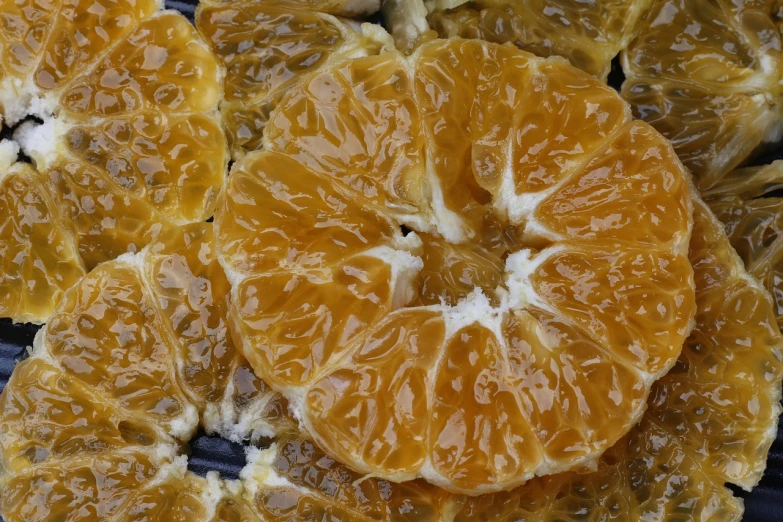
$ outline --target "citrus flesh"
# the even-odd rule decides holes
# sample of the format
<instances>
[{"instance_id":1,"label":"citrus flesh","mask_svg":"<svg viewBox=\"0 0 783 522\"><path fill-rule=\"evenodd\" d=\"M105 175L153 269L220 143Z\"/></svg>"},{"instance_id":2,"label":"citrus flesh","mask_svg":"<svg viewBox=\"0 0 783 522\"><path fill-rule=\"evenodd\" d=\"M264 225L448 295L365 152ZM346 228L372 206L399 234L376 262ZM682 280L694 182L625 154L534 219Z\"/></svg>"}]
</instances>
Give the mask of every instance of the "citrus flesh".
<instances>
[{"instance_id":1,"label":"citrus flesh","mask_svg":"<svg viewBox=\"0 0 783 522\"><path fill-rule=\"evenodd\" d=\"M416 0L398 2L399 8L390 12L391 19L407 17L407 24L400 22L398 33L412 26L422 28L418 31L408 29L408 35L396 36L396 41L405 48L414 48L416 35L425 40L429 37L426 31L430 28L441 37L476 38L498 43L509 43L540 56L564 56L573 65L605 81L611 69L611 61L631 40L637 21L650 4L651 0L625 0L574 2L559 0L538 0L531 2L518 2L511 0Z\"/></svg>"},{"instance_id":2,"label":"citrus flesh","mask_svg":"<svg viewBox=\"0 0 783 522\"><path fill-rule=\"evenodd\" d=\"M209 482L188 472L180 450L200 424L205 430L236 441L253 440L295 430L284 399L258 379L233 344L226 323L229 284L215 258L211 224L193 224L166 235L141 252L100 265L67 291L46 327L39 332L31 357L18 364L0 399L1 462L0 485L0 513L5 521L82 520L179 520L189 512L194 516L188 520L209 520L222 487L214 476Z\"/></svg>"},{"instance_id":3,"label":"citrus flesh","mask_svg":"<svg viewBox=\"0 0 783 522\"><path fill-rule=\"evenodd\" d=\"M36 2L4 0L0 17L0 120L12 129L15 142L3 141L0 164L1 198L8 211L2 214L3 290L0 296L1 313L18 321L44 322L68 286L86 270L126 252L136 252L176 225L202 221L213 214L217 194L222 187L228 154L217 106L220 93L221 68L185 18L171 11L161 11L158 1L58 1ZM31 182L31 167L16 162L19 148L31 159L36 173L35 191L28 194L32 205L18 198L22 186Z\"/></svg>"},{"instance_id":4,"label":"citrus flesh","mask_svg":"<svg viewBox=\"0 0 783 522\"><path fill-rule=\"evenodd\" d=\"M395 484L360 475L329 457L311 442L294 435L283 435L267 450L252 450L238 482L221 482L213 473L204 478L185 471L172 446L177 444L163 411L131 414L102 389L89 385L38 346L32 358L19 364L0 400L3 435L2 515L5 520L117 520L262 521L322 519L411 521L512 520L608 520L666 519L739 521L743 506L723 484L727 481L749 488L759 480L775 430L781 378L781 341L770 300L758 283L747 274L718 223L698 200L694 206L695 226L689 257L695 268L697 313L695 326L672 373L657 382L642 421L602 456L596 471L537 478L512 491L473 497L449 494L422 481ZM222 317L225 282L221 282L209 243L209 226L196 225L143 262L137 277L155 291L162 322L173 316L168 332L182 332L180 319L202 304L196 329L169 344L174 347L169 362L191 360L169 368L183 378L182 393L170 403L194 403L204 423L206 407L220 396L221 383L236 382L235 392L222 391L241 412L253 411L250 425L282 435L291 429L279 397L244 371L241 357L227 344L228 358L218 349L227 334L224 327L202 329L214 316ZM194 346L198 331L206 331L203 356L196 365L183 348ZM126 351L139 352L143 337L123 335ZM116 282L126 259L103 265ZM233 378L207 359L235 365ZM86 288L97 286L90 274L82 282ZM70 314L65 306L58 314L63 321ZM229 415L230 425L236 426L236 417ZM213 299L204 299L206 286ZM79 285L70 292L84 294Z\"/></svg>"},{"instance_id":5,"label":"citrus flesh","mask_svg":"<svg viewBox=\"0 0 783 522\"><path fill-rule=\"evenodd\" d=\"M196 10L195 23L214 55L226 69L221 107L232 155L236 159L261 147L260 136L271 111L285 91L298 83L302 77L341 59L377 53L383 45L373 37L377 31L373 25L359 23L342 17L372 14L379 8L379 2L370 0L344 1L275 0L267 2L244 0L233 2L206 0L200 2Z\"/></svg>"},{"instance_id":6,"label":"citrus flesh","mask_svg":"<svg viewBox=\"0 0 783 522\"><path fill-rule=\"evenodd\" d=\"M651 383L671 368L691 327L694 310L692 272L686 253L692 225L689 178L666 142L646 124L631 121L627 107L613 91L562 61L540 59L514 48L454 39L422 45L410 59L394 52L342 62L305 78L280 100L263 132L263 151L250 154L235 165L216 217L219 256L232 284L232 313L243 351L259 376L288 398L304 427L330 455L361 472L396 481L422 477L449 490L474 494L513 487L532 477L588 465L639 421Z\"/></svg>"},{"instance_id":7,"label":"citrus flesh","mask_svg":"<svg viewBox=\"0 0 783 522\"><path fill-rule=\"evenodd\" d=\"M718 183L705 193L705 199L715 214L725 225L730 241L742 259L748 271L763 283L775 301L775 313L778 318L779 326L783 326L783 294L781 274L783 273L783 257L780 234L782 229L781 216L783 212L783 200L775 194L783 180L783 162L778 160L766 166L737 169L721 179Z\"/></svg>"},{"instance_id":8,"label":"citrus flesh","mask_svg":"<svg viewBox=\"0 0 783 522\"><path fill-rule=\"evenodd\" d=\"M727 1L687 0L668 1L656 0L638 23L637 36L622 54L622 63L626 78L622 88L622 96L631 103L637 116L650 123L670 140L682 161L696 176L700 188L707 190L765 144L776 141L781 137L780 99L781 10L777 2L770 0L734 2Z\"/></svg>"},{"instance_id":9,"label":"citrus flesh","mask_svg":"<svg viewBox=\"0 0 783 522\"><path fill-rule=\"evenodd\" d=\"M570 473L537 479L513 491L469 499L455 520L662 520L666 519L740 521L744 507L723 484L731 482L749 491L760 479L766 464L766 455L776 435L783 365L783 345L771 299L759 282L746 272L720 224L702 202L694 202L694 227L690 252L696 284L697 321L673 370L655 383L642 421L622 440L603 455L596 472L585 474Z\"/></svg>"}]
</instances>

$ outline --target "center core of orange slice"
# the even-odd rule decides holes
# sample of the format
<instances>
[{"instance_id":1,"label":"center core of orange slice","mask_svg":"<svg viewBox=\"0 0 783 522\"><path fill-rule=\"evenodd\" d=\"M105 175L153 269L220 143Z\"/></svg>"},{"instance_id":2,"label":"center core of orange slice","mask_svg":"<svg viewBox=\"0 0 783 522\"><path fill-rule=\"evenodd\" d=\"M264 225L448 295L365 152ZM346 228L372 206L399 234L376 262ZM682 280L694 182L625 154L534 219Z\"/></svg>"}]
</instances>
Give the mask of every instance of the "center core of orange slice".
<instances>
[{"instance_id":1,"label":"center core of orange slice","mask_svg":"<svg viewBox=\"0 0 783 522\"><path fill-rule=\"evenodd\" d=\"M640 419L651 384L673 365L691 328L694 312L693 271L686 255L692 227L691 181L666 140L646 124L632 120L628 107L612 89L558 59L542 59L511 47L457 39L423 44L408 58L394 51L338 62L308 76L282 96L263 130L262 149L237 162L215 216L220 257L232 284L233 322L254 371L288 398L302 425L329 454L360 472L398 481L421 477L450 490L473 494L510 488L535 476L589 466Z\"/></svg>"}]
</instances>

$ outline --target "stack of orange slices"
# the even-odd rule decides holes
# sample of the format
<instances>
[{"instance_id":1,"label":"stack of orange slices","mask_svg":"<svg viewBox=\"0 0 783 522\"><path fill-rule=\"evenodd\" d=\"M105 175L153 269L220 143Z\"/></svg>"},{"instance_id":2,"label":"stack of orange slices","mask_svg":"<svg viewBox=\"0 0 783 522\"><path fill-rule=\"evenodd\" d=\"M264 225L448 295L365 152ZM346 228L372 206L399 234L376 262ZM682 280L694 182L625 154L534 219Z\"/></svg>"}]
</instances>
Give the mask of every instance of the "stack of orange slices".
<instances>
[{"instance_id":1,"label":"stack of orange slices","mask_svg":"<svg viewBox=\"0 0 783 522\"><path fill-rule=\"evenodd\" d=\"M101 255L147 247L101 264L81 245L78 225L54 228L76 258L94 259L86 276L47 264L49 274L69 273L63 298L0 397L0 513L6 521L87 520L281 521L286 520L740 520L743 505L724 484L753 488L763 472L780 411L783 347L773 300L728 243L741 245L750 224L768 215L751 199L771 187L774 168L725 177L706 199L731 225L729 237L697 193L670 143L647 124L633 119L630 106L605 84L560 58L541 58L512 46L419 33L405 54L380 27L350 20L379 8L374 2L321 0L205 1L195 15L198 29L214 55L214 72L226 69L221 106L235 164L210 224L161 225L144 240ZM198 426L235 441L276 438L268 449L248 449L248 463L234 482L187 471L186 445ZM754 275L777 255L776 222L740 252ZM504 3L428 4L430 22L441 8L486 12ZM581 65L603 76L611 48L598 46ZM23 130L19 139L34 157L39 172L18 163L11 168L49 180ZM557 36L565 49L591 31L587 26ZM611 32L628 36L629 21L648 8L640 3ZM143 62L170 55L155 44L145 48ZM399 15L416 2L388 2L386 11ZM59 208L48 180L39 199ZM0 159L17 153L8 143L0 147ZM616 15L632 4L619 2L606 11ZM131 86L141 72L125 71ZM393 19L403 29L415 18ZM545 54L561 54L557 42Z\"/></svg>"}]
</instances>

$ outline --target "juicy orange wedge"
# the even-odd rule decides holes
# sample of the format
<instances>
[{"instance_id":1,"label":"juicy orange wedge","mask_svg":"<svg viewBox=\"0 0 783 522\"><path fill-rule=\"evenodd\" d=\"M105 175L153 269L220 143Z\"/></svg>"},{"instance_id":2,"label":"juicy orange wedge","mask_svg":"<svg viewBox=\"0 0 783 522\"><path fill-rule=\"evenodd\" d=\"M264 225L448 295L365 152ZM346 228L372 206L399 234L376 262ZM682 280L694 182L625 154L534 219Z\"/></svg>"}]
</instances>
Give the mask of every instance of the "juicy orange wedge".
<instances>
[{"instance_id":1,"label":"juicy orange wedge","mask_svg":"<svg viewBox=\"0 0 783 522\"><path fill-rule=\"evenodd\" d=\"M237 162L216 217L219 254L232 284L232 311L242 348L258 375L288 398L304 427L329 454L359 471L396 481L422 477L449 490L474 494L513 487L534 476L594 465L597 457L640 420L651 384L672 367L691 328L694 311L693 273L686 253L692 225L690 179L665 140L646 124L632 121L626 104L612 90L560 60L544 60L519 50L476 41L450 40L424 44L409 59L394 51L334 64L300 80L279 102L263 132L263 149Z\"/></svg>"},{"instance_id":2,"label":"juicy orange wedge","mask_svg":"<svg viewBox=\"0 0 783 522\"><path fill-rule=\"evenodd\" d=\"M64 293L86 270L126 252L136 252L177 225L202 221L212 215L224 179L228 153L217 107L220 91L221 68L184 16L161 9L157 0L82 1L24 1L4 2L0 20L0 123L10 127L15 141L0 142L0 267L0 315L19 321L44 322ZM19 144L35 168L16 163Z\"/></svg>"}]
</instances>

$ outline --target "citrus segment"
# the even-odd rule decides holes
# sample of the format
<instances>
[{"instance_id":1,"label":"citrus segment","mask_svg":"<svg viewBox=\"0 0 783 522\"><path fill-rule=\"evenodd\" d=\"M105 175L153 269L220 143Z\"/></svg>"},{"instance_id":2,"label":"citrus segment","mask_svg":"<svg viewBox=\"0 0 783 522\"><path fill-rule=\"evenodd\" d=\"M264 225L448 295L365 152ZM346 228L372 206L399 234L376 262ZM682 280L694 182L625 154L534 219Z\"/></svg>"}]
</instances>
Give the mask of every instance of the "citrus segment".
<instances>
[{"instance_id":1,"label":"citrus segment","mask_svg":"<svg viewBox=\"0 0 783 522\"><path fill-rule=\"evenodd\" d=\"M595 242L588 244L579 243L563 244L558 250L539 253L540 261L534 257L535 273L530 277L533 290L539 298L533 300L583 328L601 345L611 347L614 356L649 374L658 374L678 355L681 347L679 340L687 336L692 326L693 295L690 290L692 283L687 257L662 253L651 254L646 250L625 247L613 242ZM684 286L684 277L689 284Z\"/></svg>"},{"instance_id":2,"label":"citrus segment","mask_svg":"<svg viewBox=\"0 0 783 522\"><path fill-rule=\"evenodd\" d=\"M173 226L170 222L147 203L129 193L115 193L120 189L118 184L102 175L99 170L79 162L74 161L53 166L48 172L45 181L49 193L58 195L61 214L65 223L76 231L79 254L88 269L96 266L107 259L115 258L129 251L135 252Z\"/></svg>"},{"instance_id":3,"label":"citrus segment","mask_svg":"<svg viewBox=\"0 0 783 522\"><path fill-rule=\"evenodd\" d=\"M359 337L391 308L390 282L392 274L387 264L375 258L360 257L324 273L308 274L291 274L283 272L246 279L237 287L236 295L243 304L237 311L237 319L250 327L242 333L248 336L260 350L249 354L249 359L254 366L261 364L275 369L263 378L280 386L297 385L310 381L316 373L343 353L351 341Z\"/></svg>"},{"instance_id":4,"label":"citrus segment","mask_svg":"<svg viewBox=\"0 0 783 522\"><path fill-rule=\"evenodd\" d=\"M82 383L69 379L54 366L40 359L21 362L13 375L13 382L7 386L9 390L3 397L2 405L3 417L1 426L5 435L3 449L8 453L4 464L10 472L21 473L29 471L30 467L45 463L50 459L74 459L85 458L95 454L131 446L148 446L154 443L159 434L152 428L131 418L123 417L111 404L107 404L100 396Z\"/></svg>"},{"instance_id":5,"label":"citrus segment","mask_svg":"<svg viewBox=\"0 0 783 522\"><path fill-rule=\"evenodd\" d=\"M419 477L455 491L473 494L512 487L534 476L591 464L639 419L650 384L672 366L691 327L694 310L692 270L686 256L691 226L690 186L687 175L664 140L644 123L631 123L627 106L610 89L566 64L478 41L450 40L424 44L409 58L392 51L323 67L290 88L273 111L263 134L264 148L238 161L216 216L218 251L232 285L232 314L247 357L259 375L288 398L304 427L330 454L358 471L397 481ZM606 357L604 376L627 374L631 389L610 391L617 400L610 415L592 417L567 436L573 418L535 415L502 329L509 315L544 312L571 326ZM604 405L597 382L577 396L593 401L568 412L576 418ZM543 203L562 192L584 214L548 212ZM581 345L566 342L562 370L543 358L536 369L568 372L566 359ZM589 387L588 366L573 368L572 382ZM531 328L526 342L548 345L540 328ZM515 114L492 124L484 118L496 113ZM421 330L437 329L424 344ZM501 92L508 111L497 104ZM531 103L525 93L538 89ZM631 233L633 218L642 222Z\"/></svg>"},{"instance_id":6,"label":"citrus segment","mask_svg":"<svg viewBox=\"0 0 783 522\"><path fill-rule=\"evenodd\" d=\"M662 243L674 240L682 245L680 234L684 223L688 221L691 210L689 202L682 196L688 192L682 187L689 181L673 174L672 166L677 161L671 150L651 128L640 123L635 123L621 131L610 145L590 160L579 175L574 176L542 202L535 213L536 220L547 225L551 231L562 236L596 239L625 240L646 236Z\"/></svg>"},{"instance_id":7,"label":"citrus segment","mask_svg":"<svg viewBox=\"0 0 783 522\"><path fill-rule=\"evenodd\" d=\"M224 158L219 154L210 154L224 138L219 123L214 118L201 114L172 116L151 112L144 112L131 117L113 118L99 126L76 126L69 131L66 137L68 153L81 163L108 174L110 180L126 192L147 203L174 223L184 224L207 218L214 207L218 190L222 182Z\"/></svg>"},{"instance_id":8,"label":"citrus segment","mask_svg":"<svg viewBox=\"0 0 783 522\"><path fill-rule=\"evenodd\" d=\"M36 86L43 90L51 90L56 89L75 75L81 74L85 68L91 66L98 57L104 53L107 47L124 38L140 20L154 13L159 8L155 0L107 2L86 2L82 0L60 6L39 64L32 76ZM93 29L89 37L84 34L87 28Z\"/></svg>"},{"instance_id":9,"label":"citrus segment","mask_svg":"<svg viewBox=\"0 0 783 522\"><path fill-rule=\"evenodd\" d=\"M577 4L561 0L538 0L530 2L516 2L512 0L413 0L392 2L392 8L386 8L385 13L394 22L391 26L397 44L408 51L418 43L432 39L428 31L431 27L442 38L457 37L479 39L497 43L509 43L540 56L564 56L573 65L605 81L611 69L611 60L630 42L637 21L649 6L651 0L616 0L600 2L585 2Z\"/></svg>"},{"instance_id":10,"label":"citrus segment","mask_svg":"<svg viewBox=\"0 0 783 522\"><path fill-rule=\"evenodd\" d=\"M503 324L503 335L509 347L507 364L516 384L521 390L521 403L536 430L536 435L543 451L552 459L563 461L589 454L594 441L603 440L622 427L624 403L640 403L644 401L645 380L631 368L604 353L601 347L576 327L550 313L535 309L508 315ZM591 382L602 382L604 387L597 391Z\"/></svg>"},{"instance_id":11,"label":"citrus segment","mask_svg":"<svg viewBox=\"0 0 783 522\"><path fill-rule=\"evenodd\" d=\"M365 208L368 202L355 199L354 194L318 177L288 156L276 154L266 154L238 163L228 180L232 196L220 204L226 219L221 221L217 233L223 237L230 233L230 241L220 245L220 255L225 259L230 259L232 269L245 273L270 270L281 265L315 270L328 268L347 258L388 242L395 232L391 221ZM230 215L224 210L228 204L238 206L239 211Z\"/></svg>"},{"instance_id":12,"label":"citrus segment","mask_svg":"<svg viewBox=\"0 0 783 522\"><path fill-rule=\"evenodd\" d=\"M676 152L697 177L701 188L710 188L724 175L736 167L764 143L776 141L780 136L779 94L781 37L774 2L714 2L699 0L680 0L672 2L656 1L638 22L637 36L623 53L622 62L626 78L621 93L632 105L636 114L650 123L671 140Z\"/></svg>"},{"instance_id":13,"label":"citrus segment","mask_svg":"<svg viewBox=\"0 0 783 522\"><path fill-rule=\"evenodd\" d=\"M28 0L4 4L0 28L0 59L3 65L0 69L0 80L7 81L6 77L26 78L39 60L55 16L59 8L59 1L45 1ZM4 96L0 105L7 102Z\"/></svg>"},{"instance_id":14,"label":"citrus segment","mask_svg":"<svg viewBox=\"0 0 783 522\"><path fill-rule=\"evenodd\" d=\"M62 290L74 282L71 274L83 266L89 268L127 252L137 252L174 225L202 221L212 215L223 179L228 150L217 109L222 69L189 22L177 13L160 11L160 2L150 0L5 2L0 37L0 60L6 65L0 81L0 116L28 161L32 161L40 179L37 189L40 215L49 215L50 243L61 258L69 255L57 237L72 235L79 254L58 281L50 261L31 274L22 269L9 272L9 276L24 283L13 290L17 308L3 307L2 315L18 320L45 322ZM20 251L38 251L41 230L23 229L7 244L7 256ZM15 164L19 150L13 143L3 145L2 169ZM11 216L26 212L23 202L7 210L5 226L12 226ZM0 199L13 201L10 185L3 184Z\"/></svg>"},{"instance_id":15,"label":"citrus segment","mask_svg":"<svg viewBox=\"0 0 783 522\"><path fill-rule=\"evenodd\" d=\"M47 191L42 188L42 178L32 169L22 165L6 166L6 172L0 172L0 215L4 216L4 222L0 224L0 252L2 256L2 268L0 272L0 316L16 318L21 321L39 322L49 315L53 303L58 302L65 290L71 287L84 273L84 266L80 258L71 231L67 228L57 226L60 216ZM30 241L19 241L27 237Z\"/></svg>"},{"instance_id":16,"label":"citrus segment","mask_svg":"<svg viewBox=\"0 0 783 522\"><path fill-rule=\"evenodd\" d=\"M142 21L126 39L110 50L106 56L99 60L94 70L64 92L62 100L64 109L77 114L106 116L126 113L144 109L180 113L208 111L217 103L219 87L215 80L218 76L218 67L208 50L195 38L195 30L182 16L172 13L162 12Z\"/></svg>"},{"instance_id":17,"label":"citrus segment","mask_svg":"<svg viewBox=\"0 0 783 522\"><path fill-rule=\"evenodd\" d=\"M302 81L300 87L292 88L272 116L264 134L265 149L285 153L321 176L334 179L339 185L354 191L376 205L399 210L400 215L417 214L425 202L421 149L423 145L415 101L409 94L412 85L400 56L395 53L386 53L382 55L348 61L313 75Z\"/></svg>"},{"instance_id":18,"label":"citrus segment","mask_svg":"<svg viewBox=\"0 0 783 522\"><path fill-rule=\"evenodd\" d=\"M518 393L508 381L504 350L492 331L481 325L474 323L455 332L443 348L439 370L432 388L432 397L429 409L432 416L429 428L429 448L432 465L439 474L448 478L454 487L464 490L474 490L488 483L504 483L536 466L542 455L534 441L533 429L522 413Z\"/></svg>"},{"instance_id":19,"label":"citrus segment","mask_svg":"<svg viewBox=\"0 0 783 522\"><path fill-rule=\"evenodd\" d=\"M352 16L372 13L378 9L378 1L345 1L277 0L270 2L247 0L239 2L225 2L209 0L199 3L195 16L197 27L227 71L224 83L224 100L221 105L233 156L236 160L248 152L261 148L261 133L269 118L270 113L285 91L298 83L303 77L343 58L377 53L383 44L374 40L372 26L360 27L358 23L332 16Z\"/></svg>"},{"instance_id":20,"label":"citrus segment","mask_svg":"<svg viewBox=\"0 0 783 522\"><path fill-rule=\"evenodd\" d=\"M135 270L127 265L112 269L96 268L68 294L62 311L56 311L50 319L45 335L48 352L68 376L79 379L102 396L116 402L119 407L136 415L154 417L156 421L170 430L176 425L182 424L187 417L196 415L194 411L188 411L184 397L171 370L172 355L164 337L164 327L149 297L144 295L143 284Z\"/></svg>"},{"instance_id":21,"label":"citrus segment","mask_svg":"<svg viewBox=\"0 0 783 522\"><path fill-rule=\"evenodd\" d=\"M425 461L427 449L427 374L433 363L434 352L430 348L443 342L445 327L442 315L433 311L401 311L390 315L369 334L359 350L351 355L351 362L359 371L338 369L324 377L310 388L306 399L314 417L326 421L334 415L346 420L337 430L324 430L320 435L329 441L329 445L341 448L340 454L350 458L352 449L359 446L365 459L380 466L409 473Z\"/></svg>"},{"instance_id":22,"label":"citrus segment","mask_svg":"<svg viewBox=\"0 0 783 522\"><path fill-rule=\"evenodd\" d=\"M705 193L706 200L718 218L724 223L732 245L743 260L748 271L762 282L775 301L775 313L779 325L783 325L783 293L781 289L781 267L783 263L783 248L781 248L781 212L783 201L775 192L783 179L783 162L776 161L769 165L761 167L750 167L733 171L722 179L711 189Z\"/></svg>"}]
</instances>

